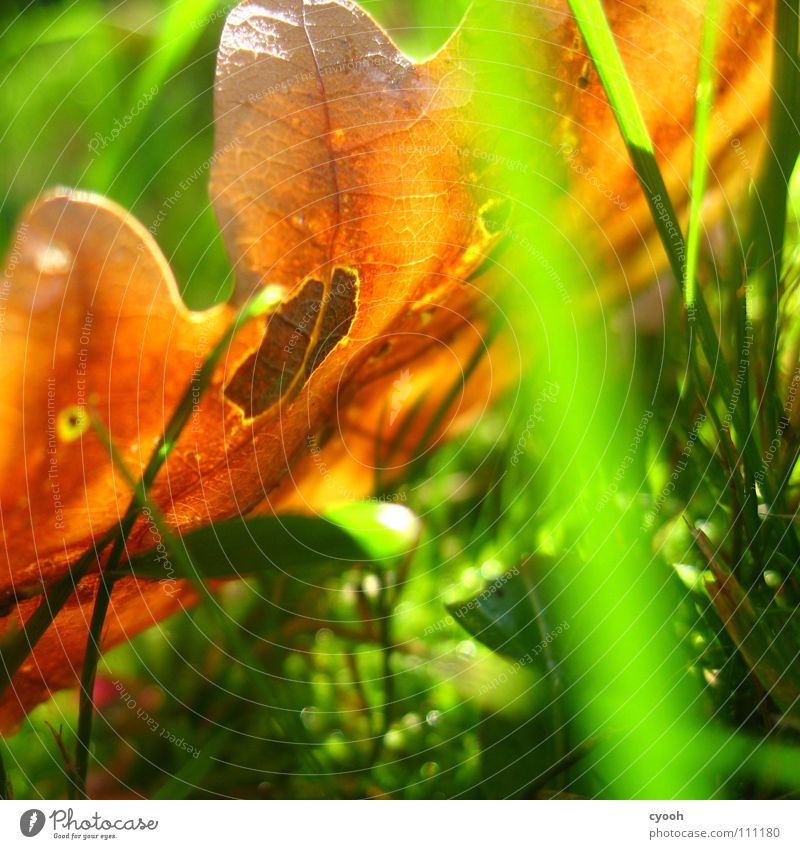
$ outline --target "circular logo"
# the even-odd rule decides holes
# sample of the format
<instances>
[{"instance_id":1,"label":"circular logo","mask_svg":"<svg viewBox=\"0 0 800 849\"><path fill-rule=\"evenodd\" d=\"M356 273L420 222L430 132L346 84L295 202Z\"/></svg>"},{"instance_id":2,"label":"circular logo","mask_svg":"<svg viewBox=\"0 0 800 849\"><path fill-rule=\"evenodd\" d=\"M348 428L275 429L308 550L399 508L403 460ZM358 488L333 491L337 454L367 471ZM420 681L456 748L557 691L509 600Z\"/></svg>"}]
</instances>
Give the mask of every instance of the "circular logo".
<instances>
[{"instance_id":1,"label":"circular logo","mask_svg":"<svg viewBox=\"0 0 800 849\"><path fill-rule=\"evenodd\" d=\"M32 837L38 835L45 825L45 815L41 810L35 809L30 809L22 814L20 818L20 829L22 834L28 837Z\"/></svg>"}]
</instances>

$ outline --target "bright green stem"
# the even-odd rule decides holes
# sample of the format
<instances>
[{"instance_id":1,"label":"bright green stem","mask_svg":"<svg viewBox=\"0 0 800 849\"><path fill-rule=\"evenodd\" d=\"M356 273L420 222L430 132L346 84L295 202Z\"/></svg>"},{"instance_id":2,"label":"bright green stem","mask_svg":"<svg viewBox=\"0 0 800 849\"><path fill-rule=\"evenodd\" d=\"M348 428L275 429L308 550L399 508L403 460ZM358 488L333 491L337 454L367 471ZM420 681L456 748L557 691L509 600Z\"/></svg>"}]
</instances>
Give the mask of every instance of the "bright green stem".
<instances>
[{"instance_id":1,"label":"bright green stem","mask_svg":"<svg viewBox=\"0 0 800 849\"><path fill-rule=\"evenodd\" d=\"M769 129L766 157L753 198L751 243L753 247L748 279L754 282L763 304L763 326L764 330L763 353L767 369L764 382L764 414L770 438L777 433L780 402L776 382L778 347L778 303L783 260L783 249L787 212L788 184L800 150L800 129L796 120L800 103L800 88L798 64L798 4L789 0L776 0L775 44ZM776 502L782 499L782 489L779 485ZM772 498L767 498L769 506L773 506Z\"/></svg>"},{"instance_id":2,"label":"bright green stem","mask_svg":"<svg viewBox=\"0 0 800 849\"><path fill-rule=\"evenodd\" d=\"M94 427L110 454L112 461L122 472L134 494L122 521L106 566L108 571L113 572L117 569L128 537L142 509L148 502L148 491L187 423L198 398L208 386L218 363L243 323L255 316L262 314L267 304L265 296L257 297L240 311L225 333L206 358L203 364L191 381L146 467L138 484L113 445L110 435L100 420L94 415ZM76 748L76 790L80 798L85 798L94 708L93 693L101 647L102 632L115 579L102 576L95 601L82 669L78 729ZM169 533L165 538L172 541L171 552L181 563L185 558L179 546L174 544L174 538ZM161 529L167 531L162 521Z\"/></svg>"},{"instance_id":3,"label":"bright green stem","mask_svg":"<svg viewBox=\"0 0 800 849\"><path fill-rule=\"evenodd\" d=\"M691 309L695 306L697 291L697 276L700 242L702 231L702 204L707 185L708 167L706 147L714 87L714 54L719 25L721 0L710 0L705 11L705 19L699 71L695 114L694 139L689 218L687 229L684 295L687 308Z\"/></svg>"},{"instance_id":4,"label":"bright green stem","mask_svg":"<svg viewBox=\"0 0 800 849\"><path fill-rule=\"evenodd\" d=\"M571 8L596 67L641 186L644 192L674 276L679 285L684 286L686 277L686 246L677 217L655 158L654 149L600 0L569 0ZM733 385L710 314L700 292L687 312L690 324L696 322L698 335L703 352L724 397L730 400L733 396ZM737 404L733 414L737 430L743 437L741 449L746 463L753 469L759 468L760 460L754 440L747 439L746 418ZM766 499L771 501L771 485L765 480L763 488Z\"/></svg>"},{"instance_id":5,"label":"bright green stem","mask_svg":"<svg viewBox=\"0 0 800 849\"><path fill-rule=\"evenodd\" d=\"M82 668L75 762L75 779L70 784L76 798L83 799L87 798L86 787L94 710L93 696L98 662L101 649L102 632L115 580L101 576L91 619L88 639ZM114 552L118 550L115 543Z\"/></svg>"},{"instance_id":6,"label":"bright green stem","mask_svg":"<svg viewBox=\"0 0 800 849\"><path fill-rule=\"evenodd\" d=\"M116 447L103 423L96 416L92 415L94 427L110 455L115 466L134 491L139 510L147 510L149 519L158 531L171 558L182 577L194 583L200 597L226 634L236 656L242 663L250 653L250 648L242 638L236 626L231 626L227 618L221 614L212 594L198 573L182 542L177 538L168 525L157 505L150 500L148 493L137 486L134 476ZM100 637L93 627L91 631L84 663L83 676L93 686L95 677L88 667L95 669L99 658L99 648L91 652L92 636ZM122 551L113 552L104 571L104 584L111 588L113 584L124 573L109 574L116 571ZM81 694L81 717L85 711L90 718L94 706L88 696L93 690L84 688ZM85 719L87 734L85 739L78 736L78 754L88 751L91 729L91 719ZM109 602L98 594L95 610L100 628ZM318 771L320 766L313 754L303 749L301 755L313 771ZM298 721L295 713L287 708L294 723L296 731L303 732L302 723ZM281 697L265 687L263 695L273 701ZM75 759L83 768L84 784L86 765ZM98 603L102 607L98 614Z\"/></svg>"},{"instance_id":7,"label":"bright green stem","mask_svg":"<svg viewBox=\"0 0 800 849\"><path fill-rule=\"evenodd\" d=\"M10 798L10 788L2 752L0 752L0 800Z\"/></svg>"}]
</instances>

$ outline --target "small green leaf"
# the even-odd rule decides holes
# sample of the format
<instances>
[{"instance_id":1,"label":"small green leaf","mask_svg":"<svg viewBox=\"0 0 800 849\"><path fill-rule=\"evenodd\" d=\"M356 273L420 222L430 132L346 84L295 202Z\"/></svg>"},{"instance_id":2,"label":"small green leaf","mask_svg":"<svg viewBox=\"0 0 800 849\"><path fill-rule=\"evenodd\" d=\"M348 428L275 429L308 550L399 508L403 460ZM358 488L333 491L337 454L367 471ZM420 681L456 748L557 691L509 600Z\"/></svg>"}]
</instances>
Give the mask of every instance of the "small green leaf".
<instances>
[{"instance_id":1,"label":"small green leaf","mask_svg":"<svg viewBox=\"0 0 800 849\"><path fill-rule=\"evenodd\" d=\"M509 570L485 585L482 591L465 600L446 604L447 610L462 627L491 650L517 659L532 652L542 639L537 624L537 614L526 582L520 570Z\"/></svg>"},{"instance_id":2,"label":"small green leaf","mask_svg":"<svg viewBox=\"0 0 800 849\"><path fill-rule=\"evenodd\" d=\"M338 561L344 566L354 561L369 561L389 559L405 553L416 537L417 519L407 508L394 505L355 502L332 511L331 518L295 515L267 516L231 520L208 525L182 536L176 543L183 546L199 579L232 578L271 571L291 573ZM171 563L169 554L154 524L152 530L155 547L130 558L130 569L138 576L158 579L187 576L172 571L180 565Z\"/></svg>"}]
</instances>

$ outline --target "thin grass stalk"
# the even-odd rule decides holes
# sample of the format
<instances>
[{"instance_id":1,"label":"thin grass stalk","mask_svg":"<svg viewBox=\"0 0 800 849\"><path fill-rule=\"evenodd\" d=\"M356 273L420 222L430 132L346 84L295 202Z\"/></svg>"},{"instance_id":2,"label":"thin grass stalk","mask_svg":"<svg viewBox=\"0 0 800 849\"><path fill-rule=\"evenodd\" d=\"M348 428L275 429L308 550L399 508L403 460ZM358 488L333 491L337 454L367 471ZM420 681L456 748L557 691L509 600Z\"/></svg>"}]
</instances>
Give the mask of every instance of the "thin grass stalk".
<instances>
[{"instance_id":1,"label":"thin grass stalk","mask_svg":"<svg viewBox=\"0 0 800 849\"><path fill-rule=\"evenodd\" d=\"M0 800L4 800L11 797L9 780L2 751L0 751Z\"/></svg>"},{"instance_id":2,"label":"thin grass stalk","mask_svg":"<svg viewBox=\"0 0 800 849\"><path fill-rule=\"evenodd\" d=\"M773 68L768 150L753 198L751 243L753 247L747 278L754 284L763 304L763 322L764 334L762 350L767 369L764 380L764 417L770 438L778 432L778 416L782 406L777 386L778 348L778 304L783 261L783 252L787 215L788 186L800 149L800 127L796 118L800 100L800 70L798 66L798 4L789 0L776 0L775 44ZM779 483L775 497L776 507L783 496L783 486ZM768 504L771 509L773 504L770 498Z\"/></svg>"},{"instance_id":3,"label":"thin grass stalk","mask_svg":"<svg viewBox=\"0 0 800 849\"><path fill-rule=\"evenodd\" d=\"M720 20L721 0L710 0L706 8L699 68L693 139L693 156L690 191L689 219L687 224L684 293L687 309L693 309L696 299L698 282L697 277L701 238L703 232L702 207L708 180L708 159L706 149L716 73L713 62Z\"/></svg>"},{"instance_id":4,"label":"thin grass stalk","mask_svg":"<svg viewBox=\"0 0 800 849\"><path fill-rule=\"evenodd\" d=\"M685 293L685 271L686 245L677 217L655 157L654 149L600 0L568 0L601 80L640 184L643 189L675 280ZM719 340L702 293L697 292L694 303L686 309L690 337L696 327L703 353L725 398L733 398L733 385ZM758 468L759 456L757 448L751 440L744 439L741 450L753 468ZM745 419L738 405L733 411L738 433L747 434ZM771 501L771 485L767 480L764 485L765 496Z\"/></svg>"},{"instance_id":5,"label":"thin grass stalk","mask_svg":"<svg viewBox=\"0 0 800 849\"><path fill-rule=\"evenodd\" d=\"M147 492L136 486L136 481L101 420L95 414L93 424L110 455L113 463L137 495L139 511L147 510L148 516L164 541L164 545L182 577L192 582L200 598L224 632L239 662L245 664L245 658L251 657L250 646L241 638L238 626L230 624L228 619L221 614L216 600L197 571L181 540L172 531L158 507L149 497ZM279 709L289 713L293 721L294 731L304 734L304 726L297 720L295 711L282 703L281 697L270 688L262 688L262 696L270 703L274 701ZM110 584L125 575L124 571L116 572L120 558L112 555L102 577ZM319 770L320 764L312 751L303 749L300 756L312 770ZM92 691L83 689L81 707L91 717L92 705L86 694ZM90 658L96 668L98 657ZM84 674L89 675L84 664ZM259 687L262 680L259 676Z\"/></svg>"},{"instance_id":6,"label":"thin grass stalk","mask_svg":"<svg viewBox=\"0 0 800 849\"><path fill-rule=\"evenodd\" d=\"M139 499L135 495L120 523L104 532L77 560L66 575L45 591L41 602L20 631L0 651L3 675L0 696L7 690L17 672L77 587L81 579L86 576L94 565L99 565L102 553L111 542L119 537L124 542L137 520ZM197 392L202 392L210 382L217 364L242 326L251 319L263 314L270 306L267 294L261 292L242 307L192 379L150 458L138 485L135 489L146 494L190 418Z\"/></svg>"}]
</instances>

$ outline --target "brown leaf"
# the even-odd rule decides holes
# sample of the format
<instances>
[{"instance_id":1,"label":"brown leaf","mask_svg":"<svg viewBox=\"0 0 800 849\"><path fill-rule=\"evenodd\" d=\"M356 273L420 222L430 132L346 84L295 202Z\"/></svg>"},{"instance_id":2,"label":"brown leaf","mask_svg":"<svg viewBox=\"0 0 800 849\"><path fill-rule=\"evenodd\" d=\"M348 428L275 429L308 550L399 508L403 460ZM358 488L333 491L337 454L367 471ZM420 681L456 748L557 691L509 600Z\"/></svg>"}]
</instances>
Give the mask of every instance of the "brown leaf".
<instances>
[{"instance_id":1,"label":"brown leaf","mask_svg":"<svg viewBox=\"0 0 800 849\"><path fill-rule=\"evenodd\" d=\"M297 496L301 468L325 504L367 493L374 483L368 450L351 463L339 491L316 460L330 436L376 441L383 414L392 401L385 385L399 366L415 362L413 384L430 389L432 365L438 386L429 401L437 402L482 341L481 292L464 283L498 238L479 229L480 190L466 182L454 137L466 132L460 107L441 87L448 63L415 67L368 17L350 4L314 4L297 1L272 4L270 12L248 3L233 11L223 33L217 79L217 141L212 190L239 281L235 301L241 302L255 287L272 286L281 300L267 320L243 329L150 492L176 531L251 510L270 497L270 510ZM101 198L59 191L37 203L22 223L7 268L8 306L4 350L13 370L3 389L8 430L18 436L7 443L2 490L5 559L1 589L9 603L64 574L74 557L117 521L131 497L128 488L113 469L98 438L81 427L82 408L91 398L130 468L140 471L191 376L232 315L228 306L195 317L180 304L173 278L153 239L129 215ZM73 682L85 647L87 616L97 578L90 575L26 664L0 707L0 725L7 728L48 691ZM108 646L176 608L183 590L180 585L128 581L117 585L104 644ZM154 528L143 520L131 533L129 552L154 546ZM2 620L0 637L36 606L33 599ZM468 403L484 407L493 387L484 380ZM358 427L338 409L363 411ZM463 410L464 394L453 403L453 417ZM300 494L307 510L319 506Z\"/></svg>"}]
</instances>

